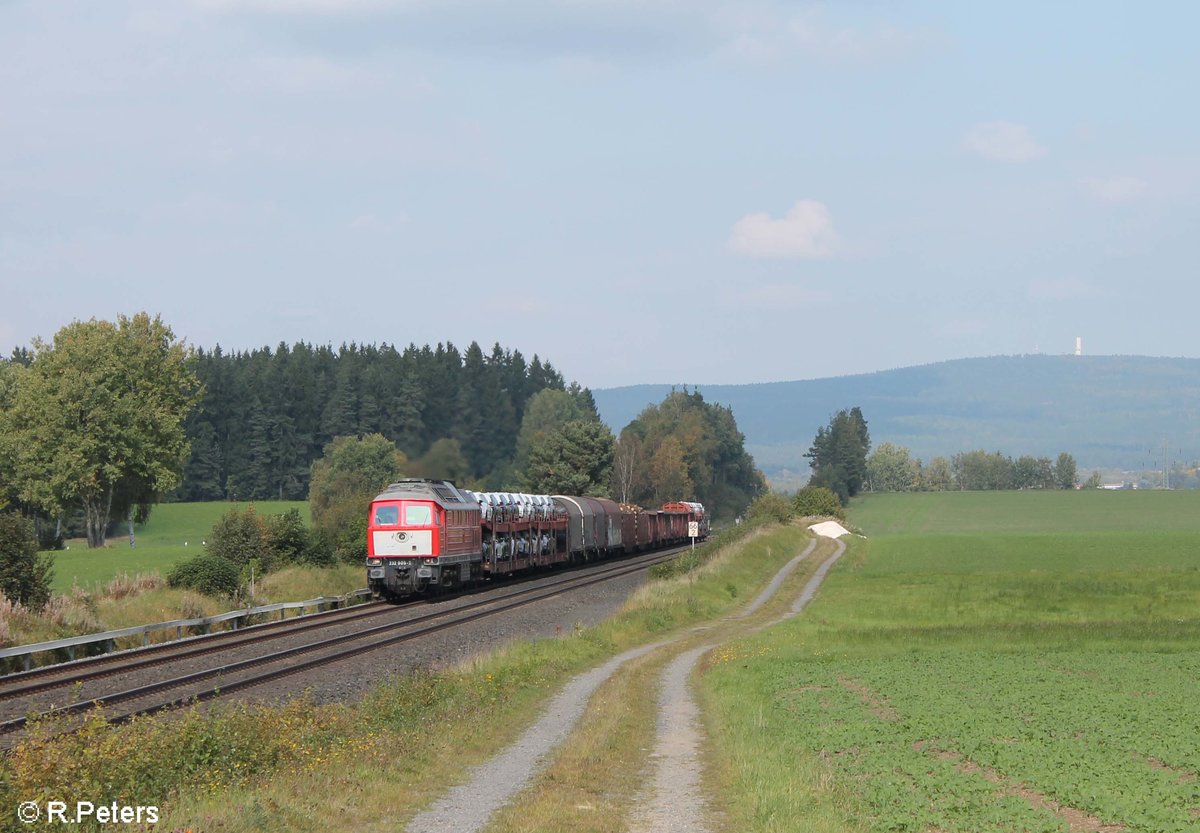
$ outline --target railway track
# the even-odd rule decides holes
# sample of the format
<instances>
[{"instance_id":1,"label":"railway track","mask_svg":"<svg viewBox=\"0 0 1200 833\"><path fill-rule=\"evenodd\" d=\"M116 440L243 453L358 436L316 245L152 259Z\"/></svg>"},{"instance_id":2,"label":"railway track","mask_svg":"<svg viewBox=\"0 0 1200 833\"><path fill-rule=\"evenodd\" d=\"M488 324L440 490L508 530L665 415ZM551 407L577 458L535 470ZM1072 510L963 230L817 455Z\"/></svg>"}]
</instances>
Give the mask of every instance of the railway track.
<instances>
[{"instance_id":1,"label":"railway track","mask_svg":"<svg viewBox=\"0 0 1200 833\"><path fill-rule=\"evenodd\" d=\"M292 620L293 628L278 627L254 633L255 627L217 636L242 635L242 639L209 645L173 644L153 647L157 656L129 657L125 662L64 669L52 679L29 679L35 672L25 672L14 686L8 678L0 682L0 716L8 716L0 725L0 748L14 745L31 719L55 721L62 731L72 731L83 714L103 704L108 722L118 722L195 702L211 700L284 677L451 628L584 587L647 569L678 554L680 547L662 552L627 558L604 567L569 573L533 587L518 587L476 598L471 595L454 598L464 603L431 611L423 602L399 606L370 604L370 609L330 612L359 615L327 618L311 622ZM157 666L168 675L138 684L106 691L51 708L30 699L43 691L150 670ZM329 629L330 634L266 652L245 649L319 628ZM399 616L366 628L354 627L337 633L338 627L389 612ZM242 651L248 655L217 664L203 663L205 657ZM421 606L426 612L410 615Z\"/></svg>"},{"instance_id":2,"label":"railway track","mask_svg":"<svg viewBox=\"0 0 1200 833\"><path fill-rule=\"evenodd\" d=\"M71 662L44 666L0 677L0 703L16 697L27 696L67 685L73 685L191 657L197 657L240 646L311 630L373 617L423 603L414 602L399 606L378 602L370 602L358 606L276 621L111 653Z\"/></svg>"}]
</instances>

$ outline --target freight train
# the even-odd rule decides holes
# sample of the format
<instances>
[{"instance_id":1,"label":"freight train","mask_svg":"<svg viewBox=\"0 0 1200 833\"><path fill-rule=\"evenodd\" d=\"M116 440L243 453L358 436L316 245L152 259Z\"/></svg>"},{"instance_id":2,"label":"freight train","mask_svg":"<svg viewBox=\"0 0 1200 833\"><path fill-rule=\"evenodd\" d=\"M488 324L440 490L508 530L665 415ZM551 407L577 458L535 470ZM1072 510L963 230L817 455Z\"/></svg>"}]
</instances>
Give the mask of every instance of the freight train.
<instances>
[{"instance_id":1,"label":"freight train","mask_svg":"<svg viewBox=\"0 0 1200 833\"><path fill-rule=\"evenodd\" d=\"M369 510L366 561L368 585L375 596L390 599L460 588L485 579L505 576L562 563L581 563L618 554L659 548L689 541L689 524L696 523L695 538L704 539L709 533L709 519L702 504L690 502L671 502L654 511L593 497L490 492L485 494L462 490L445 480L407 479L392 484L374 499Z\"/></svg>"}]
</instances>

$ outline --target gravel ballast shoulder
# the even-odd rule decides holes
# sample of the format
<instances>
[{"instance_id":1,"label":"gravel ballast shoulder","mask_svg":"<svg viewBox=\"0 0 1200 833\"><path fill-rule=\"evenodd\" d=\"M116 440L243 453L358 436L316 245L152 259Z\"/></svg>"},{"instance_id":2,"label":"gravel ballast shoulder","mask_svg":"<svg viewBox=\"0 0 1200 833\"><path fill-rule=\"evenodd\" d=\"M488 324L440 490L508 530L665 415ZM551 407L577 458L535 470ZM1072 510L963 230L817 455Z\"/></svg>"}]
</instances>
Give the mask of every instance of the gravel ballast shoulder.
<instances>
[{"instance_id":1,"label":"gravel ballast shoulder","mask_svg":"<svg viewBox=\"0 0 1200 833\"><path fill-rule=\"evenodd\" d=\"M316 703L353 702L394 677L411 674L414 670L448 668L518 640L545 638L571 633L575 627L597 624L620 610L631 593L646 582L646 570L574 590L490 617L426 636L418 640L380 649L361 656L320 667L270 685L259 686L238 694L241 699L257 702L269 702L304 694Z\"/></svg>"}]
</instances>

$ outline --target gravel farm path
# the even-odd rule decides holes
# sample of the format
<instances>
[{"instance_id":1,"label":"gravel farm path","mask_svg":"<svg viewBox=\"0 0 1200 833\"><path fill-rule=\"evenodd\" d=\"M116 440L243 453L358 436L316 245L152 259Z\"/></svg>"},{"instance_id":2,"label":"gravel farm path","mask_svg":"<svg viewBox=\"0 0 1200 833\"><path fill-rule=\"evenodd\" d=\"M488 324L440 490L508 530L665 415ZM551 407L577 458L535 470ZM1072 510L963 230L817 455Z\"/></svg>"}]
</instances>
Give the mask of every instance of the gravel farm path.
<instances>
[{"instance_id":1,"label":"gravel farm path","mask_svg":"<svg viewBox=\"0 0 1200 833\"><path fill-rule=\"evenodd\" d=\"M493 815L541 772L578 723L596 689L631 660L659 650L677 653L661 674L656 735L651 759L655 770L631 811L632 829L638 833L707 833L707 810L701 784L703 769L700 752L705 741L700 727L700 710L689 689L689 678L701 657L727 639L759 630L799 614L815 594L829 569L845 551L845 545L836 538L834 552L821 563L787 613L752 628L739 627L739 622L754 613L776 594L788 576L816 549L818 539L813 539L806 548L780 569L764 590L742 611L711 627L702 627L674 639L632 649L571 680L551 702L544 715L509 748L473 771L468 781L448 793L410 821L406 833L476 833L486 826ZM694 635L700 635L704 644L696 645Z\"/></svg>"}]
</instances>

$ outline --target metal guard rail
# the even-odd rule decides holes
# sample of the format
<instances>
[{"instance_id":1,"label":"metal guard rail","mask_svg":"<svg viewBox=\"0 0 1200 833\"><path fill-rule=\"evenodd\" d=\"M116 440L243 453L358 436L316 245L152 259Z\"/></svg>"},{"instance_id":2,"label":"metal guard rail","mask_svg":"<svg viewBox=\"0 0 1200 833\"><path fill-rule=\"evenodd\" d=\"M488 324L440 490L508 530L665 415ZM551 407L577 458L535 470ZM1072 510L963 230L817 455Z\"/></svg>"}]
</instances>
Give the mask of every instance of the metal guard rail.
<instances>
[{"instance_id":1,"label":"metal guard rail","mask_svg":"<svg viewBox=\"0 0 1200 833\"><path fill-rule=\"evenodd\" d=\"M24 657L24 670L30 670L32 654L67 649L69 660L75 660L75 650L78 646L103 643L104 647L100 654L114 651L116 639L141 635L143 647L149 644L149 633L175 628L177 640L182 639L184 628L199 628L202 633L208 633L213 625L232 620L231 631L243 626L244 620L252 616L276 612L280 612L280 620L285 617L286 611L315 607L317 612L327 609L337 609L350 603L352 599L370 596L370 590L364 588L339 596L324 596L305 601L277 603L232 611L208 617L176 620L126 628L0 649L0 660L16 657Z\"/></svg>"}]
</instances>

